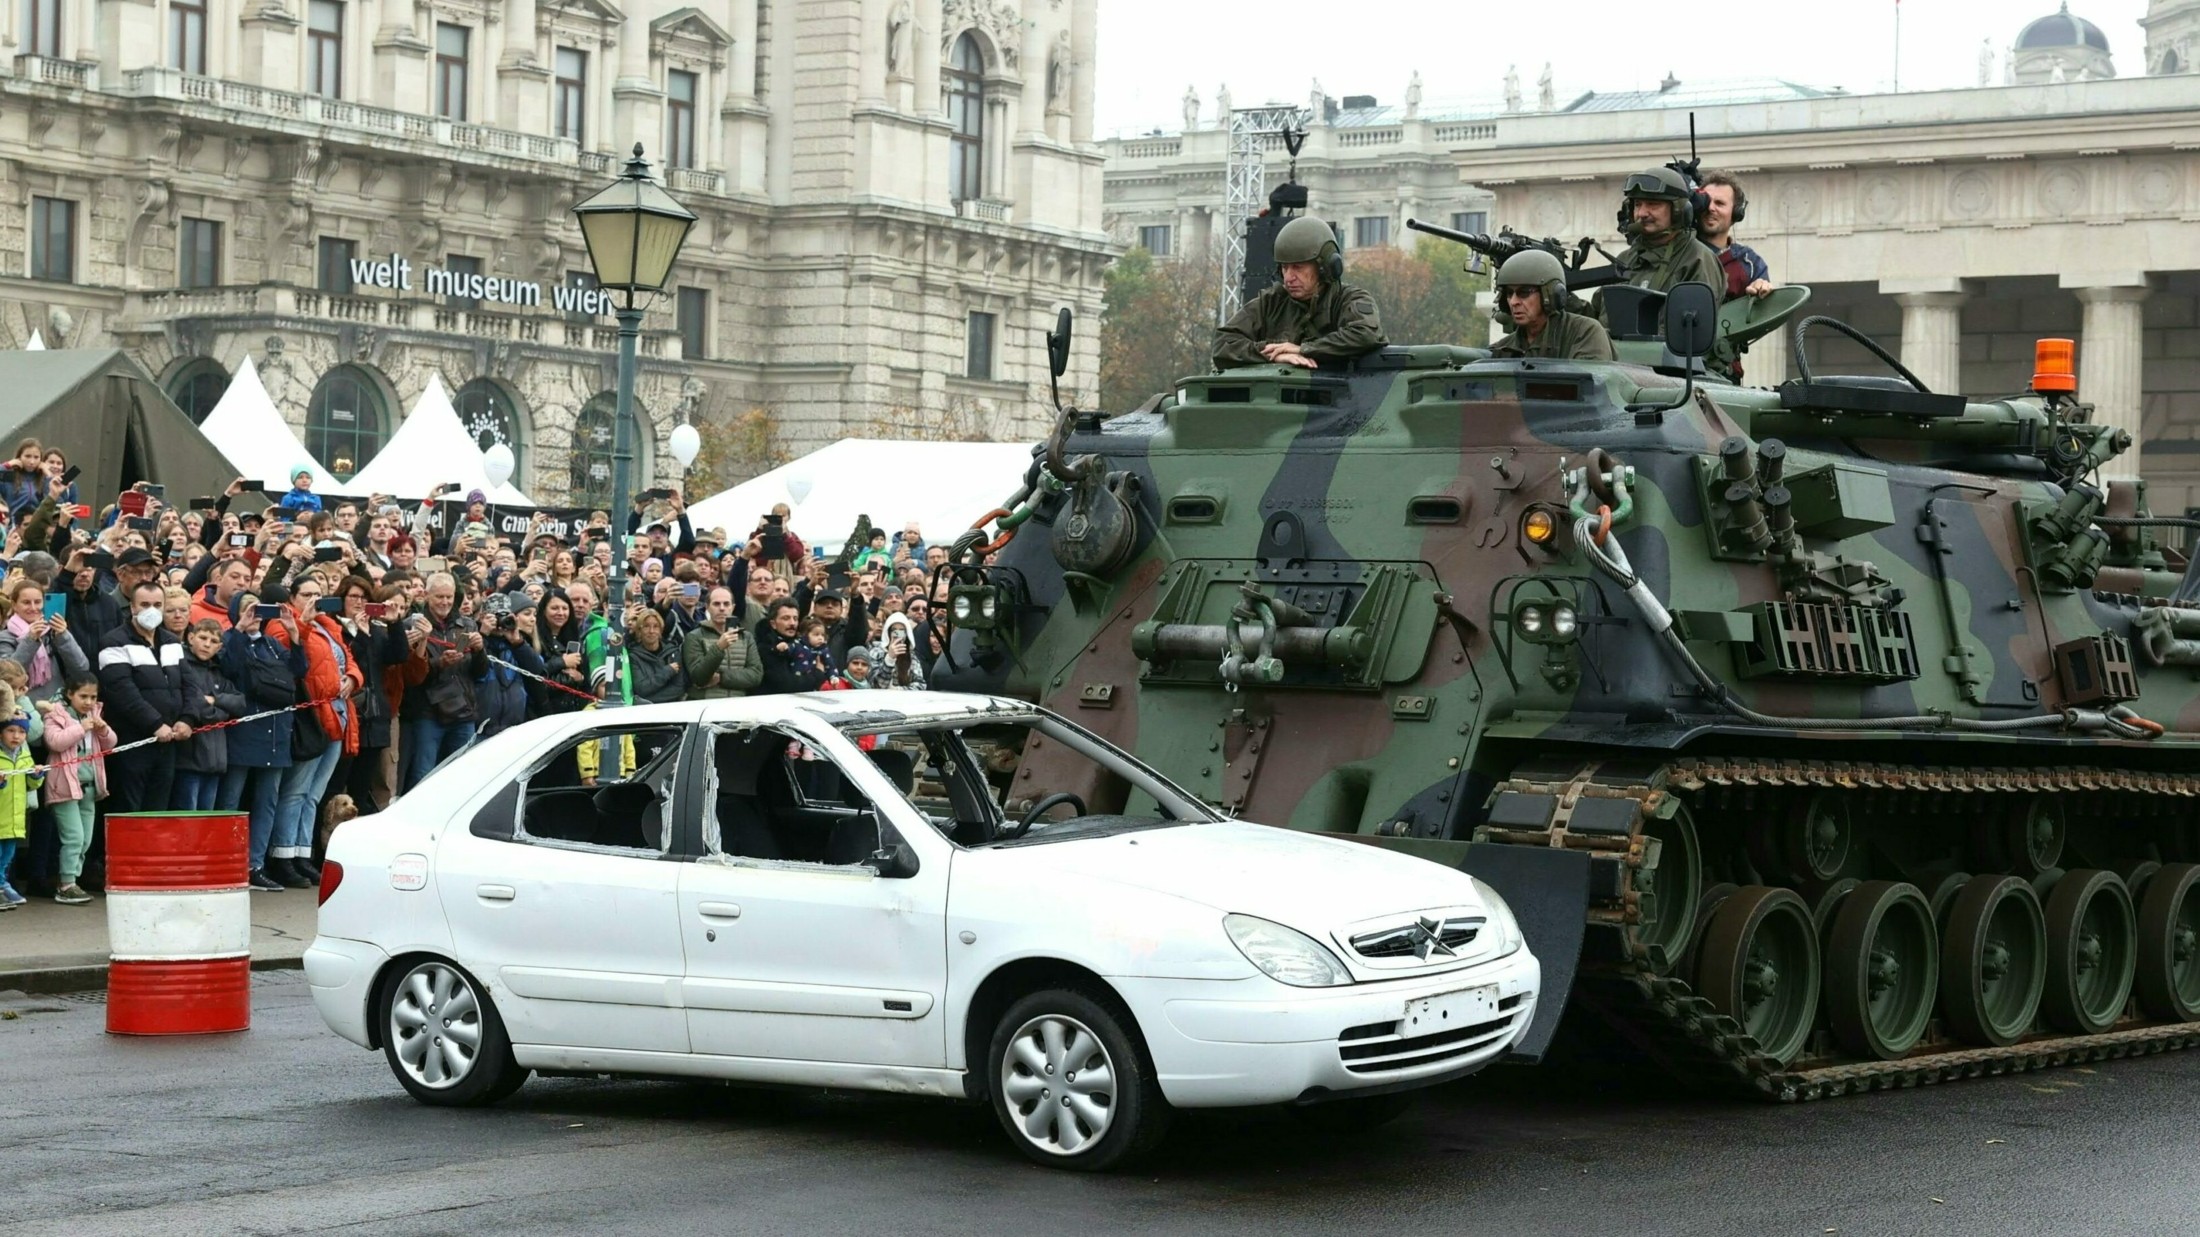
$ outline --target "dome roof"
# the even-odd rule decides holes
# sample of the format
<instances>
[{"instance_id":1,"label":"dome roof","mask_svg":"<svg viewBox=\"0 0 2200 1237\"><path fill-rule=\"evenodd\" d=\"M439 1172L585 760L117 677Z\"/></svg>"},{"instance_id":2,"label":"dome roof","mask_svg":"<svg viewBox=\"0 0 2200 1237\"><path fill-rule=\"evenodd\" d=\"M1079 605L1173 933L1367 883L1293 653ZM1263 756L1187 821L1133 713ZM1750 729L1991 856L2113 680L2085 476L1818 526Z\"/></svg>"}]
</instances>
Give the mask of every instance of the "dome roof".
<instances>
[{"instance_id":1,"label":"dome roof","mask_svg":"<svg viewBox=\"0 0 2200 1237\"><path fill-rule=\"evenodd\" d=\"M2086 46L2107 53L2110 49L2105 33L2093 23L2069 14L2068 4L2064 3L2057 14L2038 19L2025 26L2018 36L2015 45L2018 50L2064 48Z\"/></svg>"}]
</instances>

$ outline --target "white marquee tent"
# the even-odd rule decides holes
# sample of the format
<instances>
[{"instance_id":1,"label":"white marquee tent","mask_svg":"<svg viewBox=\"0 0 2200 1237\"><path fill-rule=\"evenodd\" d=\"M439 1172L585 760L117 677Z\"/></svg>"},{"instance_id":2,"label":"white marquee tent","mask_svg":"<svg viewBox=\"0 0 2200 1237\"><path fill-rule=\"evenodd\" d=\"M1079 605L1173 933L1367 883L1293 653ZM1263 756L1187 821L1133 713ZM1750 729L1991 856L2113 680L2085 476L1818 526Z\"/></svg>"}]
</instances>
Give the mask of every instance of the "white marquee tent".
<instances>
[{"instance_id":1,"label":"white marquee tent","mask_svg":"<svg viewBox=\"0 0 2200 1237\"><path fill-rule=\"evenodd\" d=\"M25 347L25 351L39 351L46 350L46 346L43 341L41 332L34 330L33 334Z\"/></svg>"},{"instance_id":2,"label":"white marquee tent","mask_svg":"<svg viewBox=\"0 0 2200 1237\"><path fill-rule=\"evenodd\" d=\"M837 553L861 513L895 534L909 521L917 521L928 543L946 544L978 518L1013 496L1032 460L1030 444L845 439L692 505L689 516L696 530L720 527L737 540L744 538L776 503L787 503L793 511L789 527L815 551Z\"/></svg>"},{"instance_id":3,"label":"white marquee tent","mask_svg":"<svg viewBox=\"0 0 2200 1237\"><path fill-rule=\"evenodd\" d=\"M199 429L245 478L259 480L269 493L282 493L291 488L293 470L302 464L310 469L315 494L340 493L340 484L311 457L272 402L248 355Z\"/></svg>"},{"instance_id":4,"label":"white marquee tent","mask_svg":"<svg viewBox=\"0 0 2200 1237\"><path fill-rule=\"evenodd\" d=\"M426 390L392 436L360 472L340 489L347 494L385 494L402 499L422 499L439 485L458 484L460 497L474 488L484 491L495 505L532 506L532 499L509 483L494 487L489 486L482 450L462 424L439 375L431 372Z\"/></svg>"}]
</instances>

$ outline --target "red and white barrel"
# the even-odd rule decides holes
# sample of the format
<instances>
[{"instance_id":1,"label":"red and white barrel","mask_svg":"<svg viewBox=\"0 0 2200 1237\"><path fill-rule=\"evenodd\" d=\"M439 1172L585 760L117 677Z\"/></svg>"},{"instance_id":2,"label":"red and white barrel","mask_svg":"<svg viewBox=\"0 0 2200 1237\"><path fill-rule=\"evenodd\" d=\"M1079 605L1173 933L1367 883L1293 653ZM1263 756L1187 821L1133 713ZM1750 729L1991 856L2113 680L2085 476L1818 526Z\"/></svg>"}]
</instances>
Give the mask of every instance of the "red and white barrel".
<instances>
[{"instance_id":1,"label":"red and white barrel","mask_svg":"<svg viewBox=\"0 0 2200 1237\"><path fill-rule=\"evenodd\" d=\"M249 819L243 814L145 813L111 815L107 820L107 906L110 953L106 1030L113 1034L164 1035L228 1032L246 1030L250 1021L250 894L248 880Z\"/></svg>"}]
</instances>

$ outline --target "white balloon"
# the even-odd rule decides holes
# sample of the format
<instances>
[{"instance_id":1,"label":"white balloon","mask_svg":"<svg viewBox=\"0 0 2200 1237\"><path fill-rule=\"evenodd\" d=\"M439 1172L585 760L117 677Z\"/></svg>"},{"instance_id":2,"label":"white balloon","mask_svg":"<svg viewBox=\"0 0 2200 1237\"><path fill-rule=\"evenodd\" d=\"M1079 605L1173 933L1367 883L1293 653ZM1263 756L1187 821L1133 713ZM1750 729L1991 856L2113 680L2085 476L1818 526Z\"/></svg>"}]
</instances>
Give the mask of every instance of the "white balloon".
<instances>
[{"instance_id":1,"label":"white balloon","mask_svg":"<svg viewBox=\"0 0 2200 1237\"><path fill-rule=\"evenodd\" d=\"M683 424L674 428L669 437L668 445L671 453L683 469L690 467L700 451L702 443L699 433L693 425Z\"/></svg>"},{"instance_id":2,"label":"white balloon","mask_svg":"<svg viewBox=\"0 0 2200 1237\"><path fill-rule=\"evenodd\" d=\"M793 504L800 505L811 491L813 483L806 469L797 469L790 472L785 479L786 488Z\"/></svg>"},{"instance_id":3,"label":"white balloon","mask_svg":"<svg viewBox=\"0 0 2200 1237\"><path fill-rule=\"evenodd\" d=\"M489 488L493 490L502 487L512 476L516 466L515 455L508 445L498 442L491 445L483 454L483 464Z\"/></svg>"}]
</instances>

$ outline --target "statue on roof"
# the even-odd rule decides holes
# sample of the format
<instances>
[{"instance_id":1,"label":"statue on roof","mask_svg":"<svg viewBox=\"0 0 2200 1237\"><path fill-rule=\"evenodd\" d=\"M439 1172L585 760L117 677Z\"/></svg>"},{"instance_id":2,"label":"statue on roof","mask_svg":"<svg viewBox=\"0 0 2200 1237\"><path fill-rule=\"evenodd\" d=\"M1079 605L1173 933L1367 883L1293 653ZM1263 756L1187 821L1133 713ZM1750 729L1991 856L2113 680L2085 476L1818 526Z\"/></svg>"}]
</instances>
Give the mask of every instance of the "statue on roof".
<instances>
[{"instance_id":1,"label":"statue on roof","mask_svg":"<svg viewBox=\"0 0 2200 1237\"><path fill-rule=\"evenodd\" d=\"M1551 63L1547 62L1538 81L1539 97L1539 110L1546 112L1556 111L1555 98L1555 89Z\"/></svg>"},{"instance_id":2,"label":"statue on roof","mask_svg":"<svg viewBox=\"0 0 2200 1237\"><path fill-rule=\"evenodd\" d=\"M1182 101L1183 114L1183 131L1188 133L1198 129L1201 106L1201 100L1194 87L1189 85Z\"/></svg>"},{"instance_id":3,"label":"statue on roof","mask_svg":"<svg viewBox=\"0 0 2200 1237\"><path fill-rule=\"evenodd\" d=\"M1994 81L1995 56L1991 39L1983 39L1979 55L1977 84L1981 87L1991 86Z\"/></svg>"},{"instance_id":4,"label":"statue on roof","mask_svg":"<svg viewBox=\"0 0 2200 1237\"><path fill-rule=\"evenodd\" d=\"M1516 66L1509 66L1504 81L1505 113L1515 114L1521 111L1522 105L1521 83Z\"/></svg>"},{"instance_id":5,"label":"statue on roof","mask_svg":"<svg viewBox=\"0 0 2200 1237\"><path fill-rule=\"evenodd\" d=\"M1232 106L1231 95L1227 84L1223 83L1218 89L1215 99L1219 127L1228 128L1231 122Z\"/></svg>"},{"instance_id":6,"label":"statue on roof","mask_svg":"<svg viewBox=\"0 0 2200 1237\"><path fill-rule=\"evenodd\" d=\"M1423 86L1421 76L1417 70L1413 72L1405 94L1405 120L1417 120L1423 97Z\"/></svg>"}]
</instances>

